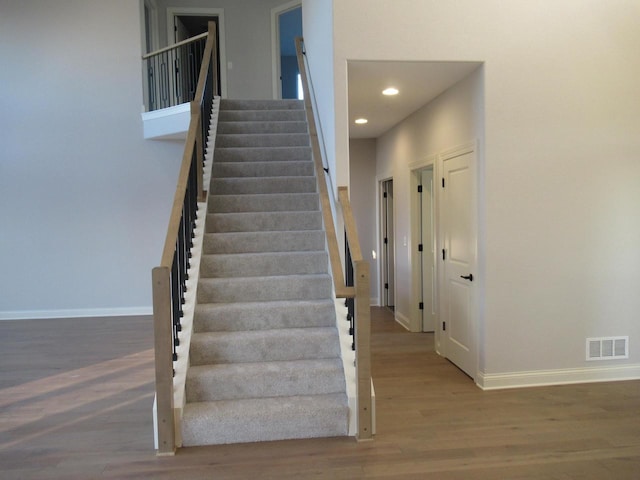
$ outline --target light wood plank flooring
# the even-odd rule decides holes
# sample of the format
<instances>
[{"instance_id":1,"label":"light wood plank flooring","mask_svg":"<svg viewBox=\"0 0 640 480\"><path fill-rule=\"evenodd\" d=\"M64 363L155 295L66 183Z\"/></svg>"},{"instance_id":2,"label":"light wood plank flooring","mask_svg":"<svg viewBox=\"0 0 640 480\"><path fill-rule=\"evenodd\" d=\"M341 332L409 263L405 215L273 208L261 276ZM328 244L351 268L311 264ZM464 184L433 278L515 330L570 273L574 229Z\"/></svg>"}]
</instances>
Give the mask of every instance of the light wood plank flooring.
<instances>
[{"instance_id":1,"label":"light wood plank flooring","mask_svg":"<svg viewBox=\"0 0 640 480\"><path fill-rule=\"evenodd\" d=\"M373 442L357 444L352 438L321 439L181 449L175 457L155 457L152 442L153 369L151 319L143 317L0 322L0 479L312 479L617 479L640 479L640 381L482 392L459 370L433 352L433 335L408 333L394 322L390 312L376 307L372 311L373 372L377 396L377 434Z\"/></svg>"}]
</instances>

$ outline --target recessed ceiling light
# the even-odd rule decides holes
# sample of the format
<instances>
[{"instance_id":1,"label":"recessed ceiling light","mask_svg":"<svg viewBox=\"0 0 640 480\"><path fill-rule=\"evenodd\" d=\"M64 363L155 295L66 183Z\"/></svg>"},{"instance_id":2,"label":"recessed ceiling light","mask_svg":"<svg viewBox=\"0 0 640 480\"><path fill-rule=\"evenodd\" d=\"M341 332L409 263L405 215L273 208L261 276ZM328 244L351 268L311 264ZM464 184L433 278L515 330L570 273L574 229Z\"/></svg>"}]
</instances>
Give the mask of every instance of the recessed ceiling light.
<instances>
[{"instance_id":1,"label":"recessed ceiling light","mask_svg":"<svg viewBox=\"0 0 640 480\"><path fill-rule=\"evenodd\" d=\"M382 91L383 95L390 96L396 95L399 93L398 89L397 89L393 87L389 87Z\"/></svg>"},{"instance_id":2,"label":"recessed ceiling light","mask_svg":"<svg viewBox=\"0 0 640 480\"><path fill-rule=\"evenodd\" d=\"M357 124L364 124L368 123L368 120L365 118L359 118L355 120L356 125Z\"/></svg>"}]
</instances>

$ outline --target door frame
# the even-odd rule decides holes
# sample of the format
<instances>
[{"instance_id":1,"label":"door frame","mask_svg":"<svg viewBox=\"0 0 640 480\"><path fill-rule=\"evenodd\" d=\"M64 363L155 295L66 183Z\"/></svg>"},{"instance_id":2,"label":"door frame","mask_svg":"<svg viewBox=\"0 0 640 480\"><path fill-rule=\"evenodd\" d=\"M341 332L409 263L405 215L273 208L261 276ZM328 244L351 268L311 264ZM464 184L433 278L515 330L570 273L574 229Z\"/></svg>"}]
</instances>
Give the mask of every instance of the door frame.
<instances>
[{"instance_id":1,"label":"door frame","mask_svg":"<svg viewBox=\"0 0 640 480\"><path fill-rule=\"evenodd\" d=\"M166 13L167 27L167 45L170 45L170 42L173 37L174 19L175 16L214 16L218 17L218 23L219 33L218 31L220 56L219 60L220 68L220 89L222 98L227 98L227 67L226 54L224 8L177 7L167 7Z\"/></svg>"},{"instance_id":2,"label":"door frame","mask_svg":"<svg viewBox=\"0 0 640 480\"><path fill-rule=\"evenodd\" d=\"M422 312L419 308L419 303L422 297L422 277L420 253L418 247L421 231L419 218L420 208L418 201L417 188L420 182L419 175L422 170L431 168L433 172L434 186L438 173L438 155L429 155L422 160L409 164L410 178L410 201L411 249L410 256L412 287L411 291L410 332L423 332ZM438 252L438 190L434 189L432 193L433 208L434 252L434 265L435 275L434 288L436 293L434 308L435 312L436 332L439 321L439 298L438 293L440 289L438 271L438 264L436 252Z\"/></svg>"},{"instance_id":3,"label":"door frame","mask_svg":"<svg viewBox=\"0 0 640 480\"><path fill-rule=\"evenodd\" d=\"M272 90L274 99L282 99L281 72L280 50L279 25L279 16L289 11L299 7L302 8L302 0L293 0L287 3L271 8L271 35L272 67Z\"/></svg>"}]
</instances>

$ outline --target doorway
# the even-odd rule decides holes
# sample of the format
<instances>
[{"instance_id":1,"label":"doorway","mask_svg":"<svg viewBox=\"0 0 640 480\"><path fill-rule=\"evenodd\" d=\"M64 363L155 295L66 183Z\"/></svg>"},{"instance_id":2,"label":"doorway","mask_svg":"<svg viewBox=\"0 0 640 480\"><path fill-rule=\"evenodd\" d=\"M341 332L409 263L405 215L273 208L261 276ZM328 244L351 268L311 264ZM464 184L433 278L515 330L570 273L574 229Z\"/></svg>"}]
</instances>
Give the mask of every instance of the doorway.
<instances>
[{"instance_id":1,"label":"doorway","mask_svg":"<svg viewBox=\"0 0 640 480\"><path fill-rule=\"evenodd\" d=\"M224 20L224 10L217 8L203 8L171 7L167 9L167 43L172 44L203 33L208 30L208 22L212 21L216 23L216 40L218 64L217 72L220 91L220 95L226 98L227 94L226 67L225 33Z\"/></svg>"},{"instance_id":2,"label":"doorway","mask_svg":"<svg viewBox=\"0 0 640 480\"><path fill-rule=\"evenodd\" d=\"M393 179L387 179L380 182L381 216L380 220L381 230L381 262L382 266L381 285L381 305L394 310L395 306L395 259L394 212Z\"/></svg>"},{"instance_id":3,"label":"doorway","mask_svg":"<svg viewBox=\"0 0 640 480\"><path fill-rule=\"evenodd\" d=\"M271 10L272 21L272 47L273 79L273 93L275 99L302 99L302 91L294 38L303 36L302 25L302 7L300 1L295 1L275 8Z\"/></svg>"}]
</instances>

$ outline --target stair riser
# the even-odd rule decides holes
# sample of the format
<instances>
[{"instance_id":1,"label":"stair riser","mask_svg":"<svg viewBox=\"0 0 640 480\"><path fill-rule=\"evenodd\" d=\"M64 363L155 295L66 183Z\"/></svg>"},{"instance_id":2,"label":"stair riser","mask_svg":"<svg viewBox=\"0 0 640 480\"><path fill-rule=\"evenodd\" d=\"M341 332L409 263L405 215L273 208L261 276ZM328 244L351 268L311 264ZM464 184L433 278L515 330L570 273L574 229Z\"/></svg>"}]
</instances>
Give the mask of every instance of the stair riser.
<instances>
[{"instance_id":1,"label":"stair riser","mask_svg":"<svg viewBox=\"0 0 640 480\"><path fill-rule=\"evenodd\" d=\"M327 300L303 302L299 301L283 302L257 302L225 304L196 305L193 328L195 332L222 331L237 331L260 330L291 328L326 327L336 326L335 307L332 301Z\"/></svg>"},{"instance_id":2,"label":"stair riser","mask_svg":"<svg viewBox=\"0 0 640 480\"><path fill-rule=\"evenodd\" d=\"M218 134L273 134L296 133L307 133L307 124L303 121L255 121L237 122L218 122L217 131Z\"/></svg>"},{"instance_id":3,"label":"stair riser","mask_svg":"<svg viewBox=\"0 0 640 480\"><path fill-rule=\"evenodd\" d=\"M201 277L214 278L266 276L283 275L294 275L327 273L328 260L325 252L319 252L313 253L309 252L302 255L274 254L256 254L248 255L244 254L224 255L205 255L202 259L200 269Z\"/></svg>"},{"instance_id":4,"label":"stair riser","mask_svg":"<svg viewBox=\"0 0 640 480\"><path fill-rule=\"evenodd\" d=\"M216 138L216 146L221 148L238 147L258 147L278 147L305 146L309 146L309 138L307 134L299 134L240 134L232 135L218 134Z\"/></svg>"},{"instance_id":5,"label":"stair riser","mask_svg":"<svg viewBox=\"0 0 640 480\"><path fill-rule=\"evenodd\" d=\"M240 196L232 195L210 195L209 200L208 209L209 213L271 212L282 211L313 211L319 209L319 199L317 194L305 194L296 193L292 194L268 194L244 195Z\"/></svg>"},{"instance_id":6,"label":"stair riser","mask_svg":"<svg viewBox=\"0 0 640 480\"><path fill-rule=\"evenodd\" d=\"M301 329L271 330L246 332L204 333L194 334L191 340L190 361L192 365L269 362L336 358L340 356L338 334L336 328L303 328Z\"/></svg>"},{"instance_id":7,"label":"stair riser","mask_svg":"<svg viewBox=\"0 0 640 480\"><path fill-rule=\"evenodd\" d=\"M337 359L317 361L280 362L253 364L242 364L207 366L200 367L192 366L188 373L186 384L187 402L217 401L249 398L272 397L337 393L344 391L344 379L341 362ZM224 384L224 389L220 388Z\"/></svg>"},{"instance_id":8,"label":"stair riser","mask_svg":"<svg viewBox=\"0 0 640 480\"><path fill-rule=\"evenodd\" d=\"M214 162L251 162L274 161L306 161L311 160L311 151L310 147L301 146L293 147L255 148L220 148L217 144L214 154Z\"/></svg>"},{"instance_id":9,"label":"stair riser","mask_svg":"<svg viewBox=\"0 0 640 480\"><path fill-rule=\"evenodd\" d=\"M348 409L344 395L335 394L327 396L303 397L281 397L265 401L253 400L245 400L224 402L191 404L185 409L182 420L182 437L184 446L209 445L306 438L346 436L348 427Z\"/></svg>"},{"instance_id":10,"label":"stair riser","mask_svg":"<svg viewBox=\"0 0 640 480\"><path fill-rule=\"evenodd\" d=\"M214 279L200 278L197 295L198 302L207 303L249 302L275 300L314 300L330 298L331 294L331 283L329 277L320 275L314 276L298 276L293 275L282 277L269 277Z\"/></svg>"},{"instance_id":11,"label":"stair riser","mask_svg":"<svg viewBox=\"0 0 640 480\"><path fill-rule=\"evenodd\" d=\"M314 164L310 161L294 161L282 162L272 161L270 162L218 162L213 164L212 169L212 178L235 177L257 177L294 176L314 176Z\"/></svg>"},{"instance_id":12,"label":"stair riser","mask_svg":"<svg viewBox=\"0 0 640 480\"><path fill-rule=\"evenodd\" d=\"M213 178L210 185L211 193L216 195L266 194L273 193L312 193L316 192L316 182L315 177L242 177L238 178Z\"/></svg>"},{"instance_id":13,"label":"stair riser","mask_svg":"<svg viewBox=\"0 0 640 480\"><path fill-rule=\"evenodd\" d=\"M312 251L324 249L325 245L325 233L320 230L311 230L307 231L237 232L230 233L205 234L203 249L204 254L217 253L253 253L278 251L282 252L291 251Z\"/></svg>"},{"instance_id":14,"label":"stair riser","mask_svg":"<svg viewBox=\"0 0 640 480\"><path fill-rule=\"evenodd\" d=\"M308 230L320 230L323 226L320 212L259 212L257 213L242 213L208 214L207 217L206 227L207 233L220 232L244 232L267 231Z\"/></svg>"}]
</instances>

